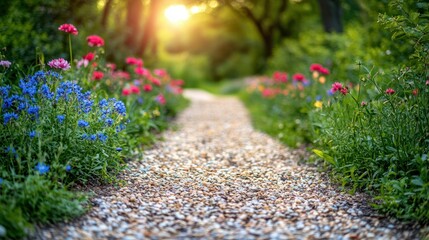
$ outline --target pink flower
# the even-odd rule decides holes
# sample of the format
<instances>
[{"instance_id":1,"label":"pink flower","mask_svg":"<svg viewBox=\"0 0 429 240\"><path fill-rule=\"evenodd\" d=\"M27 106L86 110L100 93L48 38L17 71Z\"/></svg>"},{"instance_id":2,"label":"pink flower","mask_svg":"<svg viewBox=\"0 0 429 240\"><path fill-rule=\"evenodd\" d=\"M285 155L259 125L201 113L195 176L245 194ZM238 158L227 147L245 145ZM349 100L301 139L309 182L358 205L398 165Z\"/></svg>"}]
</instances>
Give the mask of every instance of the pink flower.
<instances>
[{"instance_id":1,"label":"pink flower","mask_svg":"<svg viewBox=\"0 0 429 240\"><path fill-rule=\"evenodd\" d=\"M367 106L368 103L364 101L362 101L361 104L362 107Z\"/></svg>"},{"instance_id":2,"label":"pink flower","mask_svg":"<svg viewBox=\"0 0 429 240\"><path fill-rule=\"evenodd\" d=\"M99 71L95 71L94 70L92 79L95 80L99 80L103 78L104 77L104 73Z\"/></svg>"},{"instance_id":3,"label":"pink flower","mask_svg":"<svg viewBox=\"0 0 429 240\"><path fill-rule=\"evenodd\" d=\"M131 90L127 88L124 88L122 91L122 95L125 96L127 96L131 94Z\"/></svg>"},{"instance_id":4,"label":"pink flower","mask_svg":"<svg viewBox=\"0 0 429 240\"><path fill-rule=\"evenodd\" d=\"M76 27L74 25L70 24L62 24L58 29L58 30L68 33L75 35L78 35L78 31Z\"/></svg>"},{"instance_id":5,"label":"pink flower","mask_svg":"<svg viewBox=\"0 0 429 240\"><path fill-rule=\"evenodd\" d=\"M59 59L54 59L47 63L51 68L55 68L60 69L65 71L66 70L70 69L71 66L70 65L66 60L62 58L57 58Z\"/></svg>"},{"instance_id":6,"label":"pink flower","mask_svg":"<svg viewBox=\"0 0 429 240\"><path fill-rule=\"evenodd\" d=\"M276 91L273 89L267 88L263 90L262 91L262 95L264 98L268 98L273 97L276 95Z\"/></svg>"},{"instance_id":7,"label":"pink flower","mask_svg":"<svg viewBox=\"0 0 429 240\"><path fill-rule=\"evenodd\" d=\"M143 61L140 59L132 57L127 57L126 59L126 63L130 65L137 65L135 66L142 67L143 65Z\"/></svg>"},{"instance_id":8,"label":"pink flower","mask_svg":"<svg viewBox=\"0 0 429 240\"><path fill-rule=\"evenodd\" d=\"M340 83L338 82L334 82L336 83L332 84L331 93L334 93L342 89L343 87L344 86Z\"/></svg>"},{"instance_id":9,"label":"pink flower","mask_svg":"<svg viewBox=\"0 0 429 240\"><path fill-rule=\"evenodd\" d=\"M300 73L297 73L293 75L293 80L299 82L303 82L305 80L305 76L304 75Z\"/></svg>"},{"instance_id":10,"label":"pink flower","mask_svg":"<svg viewBox=\"0 0 429 240\"><path fill-rule=\"evenodd\" d=\"M0 62L0 66L2 66L8 68L10 67L11 63L10 61L5 60L1 60Z\"/></svg>"},{"instance_id":11,"label":"pink flower","mask_svg":"<svg viewBox=\"0 0 429 240\"><path fill-rule=\"evenodd\" d=\"M93 60L95 56L95 54L91 52L90 52L84 56L83 55L83 59L87 60L89 62Z\"/></svg>"},{"instance_id":12,"label":"pink flower","mask_svg":"<svg viewBox=\"0 0 429 240\"><path fill-rule=\"evenodd\" d=\"M184 85L184 81L179 79L180 80L172 80L171 83L172 86L183 86Z\"/></svg>"},{"instance_id":13,"label":"pink flower","mask_svg":"<svg viewBox=\"0 0 429 240\"><path fill-rule=\"evenodd\" d=\"M130 88L131 93L136 94L140 94L140 90L137 86L133 85L131 85Z\"/></svg>"},{"instance_id":14,"label":"pink flower","mask_svg":"<svg viewBox=\"0 0 429 240\"><path fill-rule=\"evenodd\" d=\"M161 86L161 82L158 78L152 77L149 78L149 79L153 84L157 86Z\"/></svg>"},{"instance_id":15,"label":"pink flower","mask_svg":"<svg viewBox=\"0 0 429 240\"><path fill-rule=\"evenodd\" d=\"M143 90L146 92L148 92L152 91L153 87L152 89L152 85L148 84L146 84L143 86Z\"/></svg>"},{"instance_id":16,"label":"pink flower","mask_svg":"<svg viewBox=\"0 0 429 240\"><path fill-rule=\"evenodd\" d=\"M126 79L126 80L130 79L130 74L128 72L122 71L116 71L112 73L112 77L116 79Z\"/></svg>"},{"instance_id":17,"label":"pink flower","mask_svg":"<svg viewBox=\"0 0 429 240\"><path fill-rule=\"evenodd\" d=\"M425 84L428 85L429 85L429 80L426 80Z\"/></svg>"},{"instance_id":18,"label":"pink flower","mask_svg":"<svg viewBox=\"0 0 429 240\"><path fill-rule=\"evenodd\" d=\"M89 46L94 47L100 47L104 45L104 39L97 35L91 35L87 37L87 41Z\"/></svg>"},{"instance_id":19,"label":"pink flower","mask_svg":"<svg viewBox=\"0 0 429 240\"><path fill-rule=\"evenodd\" d=\"M84 59L82 59L78 61L77 66L79 68L83 67L81 66L87 67L89 63L88 60Z\"/></svg>"},{"instance_id":20,"label":"pink flower","mask_svg":"<svg viewBox=\"0 0 429 240\"><path fill-rule=\"evenodd\" d=\"M163 77L167 76L167 71L164 69L155 69L154 72L154 74L160 77Z\"/></svg>"},{"instance_id":21,"label":"pink flower","mask_svg":"<svg viewBox=\"0 0 429 240\"><path fill-rule=\"evenodd\" d=\"M155 97L155 102L156 100L159 104L164 105L166 104L166 100L163 94L162 93L160 94Z\"/></svg>"},{"instance_id":22,"label":"pink flower","mask_svg":"<svg viewBox=\"0 0 429 240\"><path fill-rule=\"evenodd\" d=\"M277 82L285 82L283 83L287 82L287 74L288 73L284 72L277 71L273 73L273 79Z\"/></svg>"},{"instance_id":23,"label":"pink flower","mask_svg":"<svg viewBox=\"0 0 429 240\"><path fill-rule=\"evenodd\" d=\"M391 88L387 88L389 89L386 89L385 93L389 95L393 95L395 92L395 90Z\"/></svg>"},{"instance_id":24,"label":"pink flower","mask_svg":"<svg viewBox=\"0 0 429 240\"><path fill-rule=\"evenodd\" d=\"M116 64L112 63L107 63L106 66L108 68L112 71L114 71L116 68Z\"/></svg>"},{"instance_id":25,"label":"pink flower","mask_svg":"<svg viewBox=\"0 0 429 240\"><path fill-rule=\"evenodd\" d=\"M346 95L348 92L348 88L346 87L344 87L340 89L341 94Z\"/></svg>"},{"instance_id":26,"label":"pink flower","mask_svg":"<svg viewBox=\"0 0 429 240\"><path fill-rule=\"evenodd\" d=\"M146 77L149 77L150 75L150 71L148 69L141 67L136 67L134 70L136 74Z\"/></svg>"}]
</instances>

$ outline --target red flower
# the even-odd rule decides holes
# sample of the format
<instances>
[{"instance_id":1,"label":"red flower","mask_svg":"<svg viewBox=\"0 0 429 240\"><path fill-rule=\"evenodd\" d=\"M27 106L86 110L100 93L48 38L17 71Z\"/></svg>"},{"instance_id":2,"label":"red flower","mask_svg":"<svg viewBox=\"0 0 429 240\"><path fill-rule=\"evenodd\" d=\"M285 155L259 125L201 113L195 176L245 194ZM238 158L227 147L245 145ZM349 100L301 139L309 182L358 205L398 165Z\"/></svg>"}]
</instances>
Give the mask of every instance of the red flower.
<instances>
[{"instance_id":1,"label":"red flower","mask_svg":"<svg viewBox=\"0 0 429 240\"><path fill-rule=\"evenodd\" d=\"M344 87L340 89L341 94L346 95L348 92L348 88L346 87Z\"/></svg>"},{"instance_id":2,"label":"red flower","mask_svg":"<svg viewBox=\"0 0 429 240\"><path fill-rule=\"evenodd\" d=\"M124 88L122 91L122 95L125 96L127 96L131 94L131 90L127 88Z\"/></svg>"},{"instance_id":3,"label":"red flower","mask_svg":"<svg viewBox=\"0 0 429 240\"><path fill-rule=\"evenodd\" d=\"M342 89L343 87L344 86L340 83L338 82L334 82L336 83L332 84L331 92L334 93Z\"/></svg>"},{"instance_id":4,"label":"red flower","mask_svg":"<svg viewBox=\"0 0 429 240\"><path fill-rule=\"evenodd\" d=\"M75 35L78 35L78 31L76 27L74 25L70 24L62 24L58 29L58 30L68 33Z\"/></svg>"},{"instance_id":5,"label":"red flower","mask_svg":"<svg viewBox=\"0 0 429 240\"><path fill-rule=\"evenodd\" d=\"M293 75L293 80L299 82L303 82L305 80L305 76L304 75L300 73L297 73Z\"/></svg>"},{"instance_id":6,"label":"red flower","mask_svg":"<svg viewBox=\"0 0 429 240\"><path fill-rule=\"evenodd\" d=\"M133 85L131 85L130 88L131 93L136 94L140 94L140 90L137 86Z\"/></svg>"},{"instance_id":7,"label":"red flower","mask_svg":"<svg viewBox=\"0 0 429 240\"><path fill-rule=\"evenodd\" d=\"M391 88L387 88L389 89L386 89L385 93L389 95L393 95L395 92L395 90Z\"/></svg>"},{"instance_id":8,"label":"red flower","mask_svg":"<svg viewBox=\"0 0 429 240\"><path fill-rule=\"evenodd\" d=\"M329 70L325 68L322 68L318 71L322 74L325 75L329 75L330 73L330 71Z\"/></svg>"},{"instance_id":9,"label":"red flower","mask_svg":"<svg viewBox=\"0 0 429 240\"><path fill-rule=\"evenodd\" d=\"M266 90L265 88L262 92L262 96L266 98L274 97L276 94L276 93L275 89L266 88Z\"/></svg>"},{"instance_id":10,"label":"red flower","mask_svg":"<svg viewBox=\"0 0 429 240\"><path fill-rule=\"evenodd\" d=\"M88 45L92 47L100 47L104 45L104 39L97 35L90 35L92 36L88 36L87 39Z\"/></svg>"},{"instance_id":11,"label":"red flower","mask_svg":"<svg viewBox=\"0 0 429 240\"><path fill-rule=\"evenodd\" d=\"M132 57L127 57L126 59L126 63L130 65L137 65L135 66L142 67L143 65L143 61L140 59Z\"/></svg>"},{"instance_id":12,"label":"red flower","mask_svg":"<svg viewBox=\"0 0 429 240\"><path fill-rule=\"evenodd\" d=\"M103 78L104 77L104 73L99 71L95 71L94 70L92 79L95 80L99 80Z\"/></svg>"},{"instance_id":13,"label":"red flower","mask_svg":"<svg viewBox=\"0 0 429 240\"><path fill-rule=\"evenodd\" d=\"M418 89L414 89L412 92L413 95L416 96L418 95Z\"/></svg>"},{"instance_id":14,"label":"red flower","mask_svg":"<svg viewBox=\"0 0 429 240\"><path fill-rule=\"evenodd\" d=\"M315 63L313 64L311 64L310 69L311 72L315 72L313 71L321 72L319 71L324 68L323 67L321 64Z\"/></svg>"},{"instance_id":15,"label":"red flower","mask_svg":"<svg viewBox=\"0 0 429 240\"><path fill-rule=\"evenodd\" d=\"M148 92L152 91L153 87L152 89L152 85L148 84L146 84L143 86L143 90L146 92Z\"/></svg>"},{"instance_id":16,"label":"red flower","mask_svg":"<svg viewBox=\"0 0 429 240\"><path fill-rule=\"evenodd\" d=\"M155 97L155 102L156 100L159 104L164 105L166 104L166 100L163 94L162 93L160 94Z\"/></svg>"},{"instance_id":17,"label":"red flower","mask_svg":"<svg viewBox=\"0 0 429 240\"><path fill-rule=\"evenodd\" d=\"M273 73L273 79L277 82L287 82L287 74L288 73L284 72L277 71Z\"/></svg>"},{"instance_id":18,"label":"red flower","mask_svg":"<svg viewBox=\"0 0 429 240\"><path fill-rule=\"evenodd\" d=\"M90 52L84 56L83 55L83 59L84 59L90 62L91 61L94 59L95 55L94 53Z\"/></svg>"}]
</instances>

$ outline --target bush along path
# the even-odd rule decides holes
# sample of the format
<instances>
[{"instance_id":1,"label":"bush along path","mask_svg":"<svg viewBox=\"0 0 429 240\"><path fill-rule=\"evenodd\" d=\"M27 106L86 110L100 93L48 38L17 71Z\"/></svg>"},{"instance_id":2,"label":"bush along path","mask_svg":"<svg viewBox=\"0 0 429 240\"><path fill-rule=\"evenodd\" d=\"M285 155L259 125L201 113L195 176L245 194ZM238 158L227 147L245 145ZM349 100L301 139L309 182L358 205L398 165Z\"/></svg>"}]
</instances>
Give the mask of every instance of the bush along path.
<instances>
[{"instance_id":1,"label":"bush along path","mask_svg":"<svg viewBox=\"0 0 429 240\"><path fill-rule=\"evenodd\" d=\"M337 187L329 181L327 174L319 171L317 167L299 163L300 158L304 155L297 150L292 151L266 135L253 129L246 111L242 104L235 98L219 98L198 90L186 90L185 95L192 100L191 106L182 113L176 121L180 130L164 132L165 141L158 143L151 149L145 152L143 160L129 163L129 168L119 177L127 184L123 187L101 187L95 189L96 194L92 201L92 210L85 216L73 222L38 229L33 237L40 239L92 239L96 238L115 239L187 239L191 238L218 239L266 239L315 238L345 239L356 238L416 239L423 235L423 227L417 224L405 223L378 214L369 207L370 200L366 195L359 193L351 195L339 191Z\"/></svg>"}]
</instances>

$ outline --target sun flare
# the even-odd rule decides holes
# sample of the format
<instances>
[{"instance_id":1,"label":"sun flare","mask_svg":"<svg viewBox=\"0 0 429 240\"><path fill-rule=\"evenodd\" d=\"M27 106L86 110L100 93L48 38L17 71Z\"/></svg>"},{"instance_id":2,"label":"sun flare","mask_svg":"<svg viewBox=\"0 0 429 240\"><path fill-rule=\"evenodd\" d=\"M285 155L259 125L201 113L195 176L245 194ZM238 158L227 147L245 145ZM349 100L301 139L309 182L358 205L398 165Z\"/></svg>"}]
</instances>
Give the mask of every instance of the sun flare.
<instances>
[{"instance_id":1,"label":"sun flare","mask_svg":"<svg viewBox=\"0 0 429 240\"><path fill-rule=\"evenodd\" d=\"M168 21L174 24L182 23L183 22L189 19L190 15L190 14L186 6L182 5L172 5L165 9L164 14Z\"/></svg>"}]
</instances>

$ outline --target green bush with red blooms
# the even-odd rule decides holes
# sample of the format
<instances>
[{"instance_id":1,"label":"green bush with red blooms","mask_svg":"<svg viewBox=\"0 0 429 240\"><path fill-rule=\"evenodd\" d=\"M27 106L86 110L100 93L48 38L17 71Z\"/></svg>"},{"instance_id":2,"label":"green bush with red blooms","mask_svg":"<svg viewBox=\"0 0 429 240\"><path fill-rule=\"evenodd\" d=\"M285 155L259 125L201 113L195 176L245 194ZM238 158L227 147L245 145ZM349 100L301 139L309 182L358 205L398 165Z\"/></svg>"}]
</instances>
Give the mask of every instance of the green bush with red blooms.
<instances>
[{"instance_id":1,"label":"green bush with red blooms","mask_svg":"<svg viewBox=\"0 0 429 240\"><path fill-rule=\"evenodd\" d=\"M290 82L286 73L276 72L272 78L264 77L247 82L250 93L242 95L251 112L255 125L275 136L290 146L298 147L308 143L314 154L311 159L322 160L331 171L332 177L346 190L353 192L357 190L366 191L374 197L373 206L381 212L409 221L429 222L429 74L428 70L429 62L429 18L427 14L427 5L401 1L391 1L389 14L380 14L379 23L390 32L392 39L381 52L386 52L386 60L378 66L367 67L359 61L351 70L350 65L342 67L341 62L334 62L335 69L329 77L324 75L320 65L314 63L310 68L310 77L295 75ZM388 56L391 55L403 55L397 62ZM346 75L350 76L346 80L336 81L331 80ZM338 54L351 56L349 52L340 52L345 50L337 49Z\"/></svg>"},{"instance_id":2,"label":"green bush with red blooms","mask_svg":"<svg viewBox=\"0 0 429 240\"><path fill-rule=\"evenodd\" d=\"M0 52L0 238L19 239L32 234L34 223L49 223L68 220L83 214L88 208L88 195L77 191L76 186L99 183L119 183L115 177L126 165L126 161L135 157L142 150L144 146L153 142L159 132L168 126L168 122L175 114L186 106L187 102L181 95L184 82L180 80L173 80L164 69L157 69L153 71L143 68L143 60L130 57L126 59L126 70L117 70L114 63L106 63L103 57L104 39L96 35L91 35L86 38L90 52L75 62L72 56L72 40L79 32L72 24L63 24L58 29L69 36L69 46L70 62L62 58L54 59L45 64L41 61L39 65L24 68L7 59Z\"/></svg>"}]
</instances>

